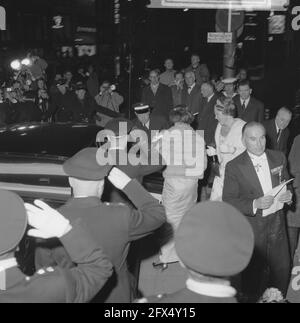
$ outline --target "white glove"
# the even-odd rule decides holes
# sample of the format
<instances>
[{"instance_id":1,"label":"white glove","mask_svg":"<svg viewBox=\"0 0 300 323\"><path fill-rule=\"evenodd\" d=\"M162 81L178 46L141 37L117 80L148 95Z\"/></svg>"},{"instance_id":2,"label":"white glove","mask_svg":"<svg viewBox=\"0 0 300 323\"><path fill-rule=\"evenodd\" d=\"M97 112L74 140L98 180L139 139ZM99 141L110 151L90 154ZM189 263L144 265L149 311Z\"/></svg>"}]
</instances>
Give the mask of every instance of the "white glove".
<instances>
[{"instance_id":1,"label":"white glove","mask_svg":"<svg viewBox=\"0 0 300 323\"><path fill-rule=\"evenodd\" d=\"M207 155L210 157L218 155L217 154L217 153L216 149L210 146L208 146L207 153Z\"/></svg>"},{"instance_id":2,"label":"white glove","mask_svg":"<svg viewBox=\"0 0 300 323\"><path fill-rule=\"evenodd\" d=\"M114 186L120 190L123 190L129 183L132 179L128 176L122 171L117 168L113 168L108 177L109 180Z\"/></svg>"},{"instance_id":3,"label":"white glove","mask_svg":"<svg viewBox=\"0 0 300 323\"><path fill-rule=\"evenodd\" d=\"M33 227L34 229L29 230L28 235L33 237L45 239L56 238L60 238L69 232L72 228L69 221L58 212L40 200L36 200L34 203L36 206L26 203L25 206L27 213L29 225Z\"/></svg>"}]
</instances>

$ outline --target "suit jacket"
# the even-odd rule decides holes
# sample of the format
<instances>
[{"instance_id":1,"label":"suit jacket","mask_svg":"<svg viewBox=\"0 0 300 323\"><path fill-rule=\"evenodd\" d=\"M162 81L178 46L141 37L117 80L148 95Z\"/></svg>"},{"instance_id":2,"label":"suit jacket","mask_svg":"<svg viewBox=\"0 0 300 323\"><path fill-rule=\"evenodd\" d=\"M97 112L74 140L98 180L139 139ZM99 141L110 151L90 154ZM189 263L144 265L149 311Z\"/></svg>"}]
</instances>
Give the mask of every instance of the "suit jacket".
<instances>
[{"instance_id":1,"label":"suit jacket","mask_svg":"<svg viewBox=\"0 0 300 323\"><path fill-rule=\"evenodd\" d=\"M255 121L256 122L263 123L265 118L265 113L264 104L256 99L252 97L251 97L248 105L246 109L247 110L243 110L240 97L239 95L234 98L234 101L237 107L238 113L238 117L248 123L251 122Z\"/></svg>"},{"instance_id":2,"label":"suit jacket","mask_svg":"<svg viewBox=\"0 0 300 323\"><path fill-rule=\"evenodd\" d=\"M127 186L124 191L134 204L138 210L131 209L123 204L103 204L98 198L72 199L63 207L59 210L63 215L70 220L81 219L82 223L95 239L99 246L101 246L114 266L115 274L108 282L97 297L97 302L118 303L129 303L132 299L132 297L127 266L127 257L130 243L146 236L152 233L162 225L166 220L164 208L139 184L133 180ZM65 267L72 267L72 262L63 248L56 246L51 252L49 259L49 250L46 249L45 259L43 260L47 265L57 261Z\"/></svg>"},{"instance_id":3,"label":"suit jacket","mask_svg":"<svg viewBox=\"0 0 300 323\"><path fill-rule=\"evenodd\" d=\"M204 130L204 135L205 141L207 145L216 144L215 141L215 136L216 130L218 123L215 116L215 106L218 99L218 95L216 93L208 103L206 99L202 98L202 110L198 116L198 130Z\"/></svg>"},{"instance_id":4,"label":"suit jacket","mask_svg":"<svg viewBox=\"0 0 300 323\"><path fill-rule=\"evenodd\" d=\"M169 88L171 88L173 101L173 106L176 107L176 106L184 104L183 100L184 86L182 89L177 87L177 85L173 85Z\"/></svg>"},{"instance_id":5,"label":"suit jacket","mask_svg":"<svg viewBox=\"0 0 300 323\"><path fill-rule=\"evenodd\" d=\"M90 235L77 224L72 223L73 229L66 235L60 239L68 253L68 257L79 266L70 268L70 269L59 267L53 268L53 270L44 270L44 273L38 273L30 278L26 277L18 268L12 268L6 271L6 291L0 291L0 303L81 303L90 301L99 291L105 284L112 273L112 265L103 254L97 243L90 239Z\"/></svg>"},{"instance_id":6,"label":"suit jacket","mask_svg":"<svg viewBox=\"0 0 300 323\"><path fill-rule=\"evenodd\" d=\"M266 127L267 137L267 147L268 149L280 151L287 155L288 151L288 146L290 134L290 130L287 128L282 131L279 141L277 141L277 137L278 137L276 124L275 119L273 119L265 122L264 123L265 129Z\"/></svg>"},{"instance_id":7,"label":"suit jacket","mask_svg":"<svg viewBox=\"0 0 300 323\"><path fill-rule=\"evenodd\" d=\"M150 85L144 88L142 94L142 102L148 105L152 108L153 108L153 115L162 115L166 117L168 120L170 112L170 111L173 107L173 101L171 89L167 86L160 83L156 94L155 96L153 92Z\"/></svg>"},{"instance_id":8,"label":"suit jacket","mask_svg":"<svg viewBox=\"0 0 300 323\"><path fill-rule=\"evenodd\" d=\"M234 304L238 301L234 298L219 298L211 297L195 293L186 288L173 294L156 297L151 297L147 299L147 302L153 304L161 303L170 304L178 304L182 303L184 304L188 303L193 304L204 304L225 303L229 304L230 303ZM190 313L191 316L194 313Z\"/></svg>"},{"instance_id":9,"label":"suit jacket","mask_svg":"<svg viewBox=\"0 0 300 323\"><path fill-rule=\"evenodd\" d=\"M260 218L261 210L256 214L253 213L253 201L264 196L263 190L259 181L258 176L253 165L250 157L247 151L245 152L226 165L223 200L231 204L239 210L245 215L248 216L250 221L255 221ZM268 150L266 152L269 161L270 171L282 166L282 181L290 179L287 169L287 162L285 156L280 152ZM272 180L273 188L280 184L279 173L272 175Z\"/></svg>"},{"instance_id":10,"label":"suit jacket","mask_svg":"<svg viewBox=\"0 0 300 323\"><path fill-rule=\"evenodd\" d=\"M186 85L184 86L183 95L183 104L185 104L193 114L200 113L202 110L202 99L203 99L201 91L201 85L200 87L197 83L189 95L188 91L188 87Z\"/></svg>"}]
</instances>

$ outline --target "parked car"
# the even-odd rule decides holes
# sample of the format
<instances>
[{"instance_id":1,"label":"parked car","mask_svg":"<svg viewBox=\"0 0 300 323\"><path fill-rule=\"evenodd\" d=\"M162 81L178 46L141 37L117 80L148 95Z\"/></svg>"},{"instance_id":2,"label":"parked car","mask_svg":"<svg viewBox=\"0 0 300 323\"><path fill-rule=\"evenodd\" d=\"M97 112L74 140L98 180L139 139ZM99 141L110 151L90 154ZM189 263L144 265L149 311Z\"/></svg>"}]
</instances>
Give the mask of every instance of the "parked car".
<instances>
[{"instance_id":1,"label":"parked car","mask_svg":"<svg viewBox=\"0 0 300 323\"><path fill-rule=\"evenodd\" d=\"M3 189L15 192L26 202L32 203L36 199L42 199L53 207L58 208L64 204L71 196L68 180L62 166L65 161L82 149L88 147L96 147L96 138L97 134L102 128L96 125L61 123L54 124L48 123L29 123L0 128L0 189ZM162 184L163 180L161 174L154 174L145 178L144 184L148 191L161 200ZM32 239L26 238L22 245L20 253L23 270L28 274L33 273L32 262L27 259L31 257L30 249L32 251Z\"/></svg>"}]
</instances>

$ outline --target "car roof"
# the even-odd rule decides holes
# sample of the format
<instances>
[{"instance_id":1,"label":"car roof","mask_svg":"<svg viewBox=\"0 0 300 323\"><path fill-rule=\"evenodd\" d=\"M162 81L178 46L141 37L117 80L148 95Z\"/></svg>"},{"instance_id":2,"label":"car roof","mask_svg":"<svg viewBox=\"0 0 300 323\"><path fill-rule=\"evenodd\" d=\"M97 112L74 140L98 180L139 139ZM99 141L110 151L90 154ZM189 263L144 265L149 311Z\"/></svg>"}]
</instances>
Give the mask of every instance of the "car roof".
<instances>
[{"instance_id":1,"label":"car roof","mask_svg":"<svg viewBox=\"0 0 300 323\"><path fill-rule=\"evenodd\" d=\"M0 154L9 154L45 156L62 157L70 157L72 156L82 149L88 147L94 147L96 144L96 138L97 134L102 128L92 124L55 123L57 124L45 123L27 123L25 124L18 124L7 127L0 128Z\"/></svg>"}]
</instances>

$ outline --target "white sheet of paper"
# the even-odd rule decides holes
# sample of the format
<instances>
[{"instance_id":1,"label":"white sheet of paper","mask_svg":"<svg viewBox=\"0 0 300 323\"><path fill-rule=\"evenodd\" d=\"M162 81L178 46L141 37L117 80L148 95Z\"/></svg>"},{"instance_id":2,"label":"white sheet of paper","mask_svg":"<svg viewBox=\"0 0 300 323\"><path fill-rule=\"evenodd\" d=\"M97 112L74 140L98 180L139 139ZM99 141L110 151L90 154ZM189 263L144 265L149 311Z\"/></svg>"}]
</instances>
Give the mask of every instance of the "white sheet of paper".
<instances>
[{"instance_id":1,"label":"white sheet of paper","mask_svg":"<svg viewBox=\"0 0 300 323\"><path fill-rule=\"evenodd\" d=\"M275 200L273 204L269 209L265 210L263 210L263 217L266 217L279 211L283 209L284 205L284 204L279 202L278 200L281 195L287 191L287 185L293 181L295 179L291 179L291 180L285 182L276 187L267 194L264 196L274 196L275 198Z\"/></svg>"}]
</instances>

